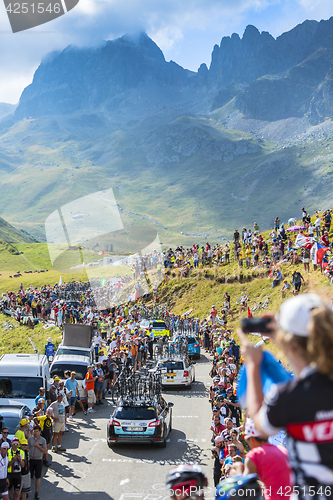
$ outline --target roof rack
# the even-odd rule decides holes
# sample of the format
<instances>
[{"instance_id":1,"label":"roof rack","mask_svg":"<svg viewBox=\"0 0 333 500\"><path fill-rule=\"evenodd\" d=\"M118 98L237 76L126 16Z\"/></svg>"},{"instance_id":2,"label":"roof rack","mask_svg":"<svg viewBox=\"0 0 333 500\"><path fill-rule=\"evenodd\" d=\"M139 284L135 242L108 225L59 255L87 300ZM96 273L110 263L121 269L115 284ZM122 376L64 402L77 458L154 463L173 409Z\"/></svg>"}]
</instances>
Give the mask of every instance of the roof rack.
<instances>
[{"instance_id":1,"label":"roof rack","mask_svg":"<svg viewBox=\"0 0 333 500\"><path fill-rule=\"evenodd\" d=\"M168 340L167 342L162 340L162 338L158 338L155 346L154 353L156 359L166 358L184 357L188 357L188 342L187 337L178 337L174 340Z\"/></svg>"},{"instance_id":2,"label":"roof rack","mask_svg":"<svg viewBox=\"0 0 333 500\"><path fill-rule=\"evenodd\" d=\"M112 389L112 400L114 404L126 403L129 404L145 404L155 400L160 395L162 390L161 377L161 373L153 370L148 370L144 373L133 372L132 368L124 368L118 378Z\"/></svg>"}]
</instances>

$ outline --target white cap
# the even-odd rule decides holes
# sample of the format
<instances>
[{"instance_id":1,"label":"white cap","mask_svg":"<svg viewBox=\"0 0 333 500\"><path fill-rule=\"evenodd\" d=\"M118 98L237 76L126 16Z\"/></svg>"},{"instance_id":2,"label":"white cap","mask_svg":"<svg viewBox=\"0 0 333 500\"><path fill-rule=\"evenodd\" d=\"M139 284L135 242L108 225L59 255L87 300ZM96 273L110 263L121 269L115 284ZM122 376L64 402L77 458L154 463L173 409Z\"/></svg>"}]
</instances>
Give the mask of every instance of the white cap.
<instances>
[{"instance_id":1,"label":"white cap","mask_svg":"<svg viewBox=\"0 0 333 500\"><path fill-rule=\"evenodd\" d=\"M9 443L5 441L3 443L2 441L1 448L9 448Z\"/></svg>"},{"instance_id":2,"label":"white cap","mask_svg":"<svg viewBox=\"0 0 333 500\"><path fill-rule=\"evenodd\" d=\"M50 336L47 340L47 341L52 343L52 339Z\"/></svg>"},{"instance_id":3,"label":"white cap","mask_svg":"<svg viewBox=\"0 0 333 500\"><path fill-rule=\"evenodd\" d=\"M286 331L302 337L308 337L310 333L308 326L310 319L310 314L312 309L322 306L323 303L319 296L315 294L302 294L286 300L281 306L279 316L279 323L282 329Z\"/></svg>"},{"instance_id":4,"label":"white cap","mask_svg":"<svg viewBox=\"0 0 333 500\"><path fill-rule=\"evenodd\" d=\"M245 427L244 436L245 438L252 437L256 437L260 436L260 432L257 430L253 421L251 418L247 418Z\"/></svg>"}]
</instances>

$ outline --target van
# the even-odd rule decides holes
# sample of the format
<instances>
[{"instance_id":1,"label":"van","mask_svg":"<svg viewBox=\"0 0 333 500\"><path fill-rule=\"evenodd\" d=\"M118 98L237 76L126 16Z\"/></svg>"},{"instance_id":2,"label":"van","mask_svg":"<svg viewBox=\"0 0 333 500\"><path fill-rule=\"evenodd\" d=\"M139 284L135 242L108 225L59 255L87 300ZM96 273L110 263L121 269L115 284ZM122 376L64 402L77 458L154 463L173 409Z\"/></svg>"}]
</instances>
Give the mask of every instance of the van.
<instances>
[{"instance_id":1,"label":"van","mask_svg":"<svg viewBox=\"0 0 333 500\"><path fill-rule=\"evenodd\" d=\"M94 351L92 344L93 329L91 325L72 324L68 323L63 325L63 339L56 352L54 357L61 356L75 356L90 357L90 363L93 363L94 359Z\"/></svg>"},{"instance_id":2,"label":"van","mask_svg":"<svg viewBox=\"0 0 333 500\"><path fill-rule=\"evenodd\" d=\"M0 357L0 405L15 405L20 404L25 405L32 409L35 407L35 398L38 396L40 387L44 387L47 392L51 383L48 359L45 355L35 354L5 354Z\"/></svg>"}]
</instances>

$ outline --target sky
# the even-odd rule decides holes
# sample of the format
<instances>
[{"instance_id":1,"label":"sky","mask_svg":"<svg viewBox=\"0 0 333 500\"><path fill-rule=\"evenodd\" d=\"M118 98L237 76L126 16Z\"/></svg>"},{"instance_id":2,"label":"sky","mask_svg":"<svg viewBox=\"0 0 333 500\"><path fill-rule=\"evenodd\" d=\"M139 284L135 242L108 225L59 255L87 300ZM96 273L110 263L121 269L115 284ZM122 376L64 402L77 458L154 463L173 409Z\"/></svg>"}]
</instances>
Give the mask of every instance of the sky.
<instances>
[{"instance_id":1,"label":"sky","mask_svg":"<svg viewBox=\"0 0 333 500\"><path fill-rule=\"evenodd\" d=\"M203 61L209 66L214 44L220 44L222 37L237 33L242 36L247 25L252 24L262 31L268 31L275 37L308 19L320 20L327 19L333 15L333 0L80 0L77 6L59 18L40 26L16 33L12 33L6 10L2 1L0 5L0 102L17 103L24 88L31 83L35 71L42 60L49 52L63 49L70 44L81 46L97 46L105 40L117 38L126 33L135 33L143 30L159 45L168 61L172 60L186 68L196 71Z\"/></svg>"}]
</instances>

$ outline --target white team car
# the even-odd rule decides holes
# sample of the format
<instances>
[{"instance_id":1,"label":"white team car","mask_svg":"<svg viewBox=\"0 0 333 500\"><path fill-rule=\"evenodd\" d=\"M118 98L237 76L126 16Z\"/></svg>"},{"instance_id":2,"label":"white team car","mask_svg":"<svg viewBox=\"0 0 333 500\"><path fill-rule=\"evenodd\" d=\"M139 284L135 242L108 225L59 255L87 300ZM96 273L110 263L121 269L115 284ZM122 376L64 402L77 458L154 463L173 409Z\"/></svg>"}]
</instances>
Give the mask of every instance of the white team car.
<instances>
[{"instance_id":1,"label":"white team car","mask_svg":"<svg viewBox=\"0 0 333 500\"><path fill-rule=\"evenodd\" d=\"M173 358L160 359L157 363L155 367L155 371L161 371L161 382L164 387L171 386L182 386L191 387L191 383L195 381L195 370L194 363L192 363L185 357L171 357Z\"/></svg>"}]
</instances>

